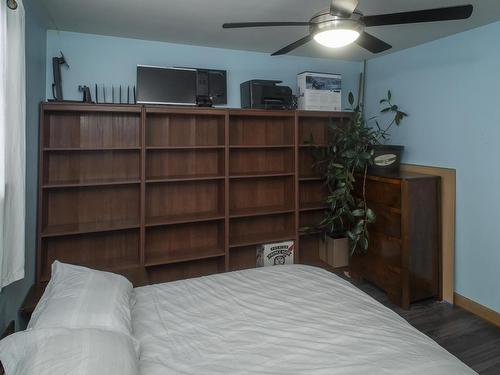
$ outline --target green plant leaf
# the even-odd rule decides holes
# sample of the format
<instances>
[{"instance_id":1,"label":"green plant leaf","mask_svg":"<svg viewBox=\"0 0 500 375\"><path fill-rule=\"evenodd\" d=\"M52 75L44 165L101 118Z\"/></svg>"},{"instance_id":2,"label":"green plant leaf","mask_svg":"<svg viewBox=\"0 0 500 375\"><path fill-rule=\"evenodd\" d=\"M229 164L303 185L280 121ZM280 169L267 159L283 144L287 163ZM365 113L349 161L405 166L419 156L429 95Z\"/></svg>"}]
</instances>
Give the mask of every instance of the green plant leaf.
<instances>
[{"instance_id":1,"label":"green plant leaf","mask_svg":"<svg viewBox=\"0 0 500 375\"><path fill-rule=\"evenodd\" d=\"M367 238L363 236L361 239L361 245L364 251L367 251L369 246L369 242Z\"/></svg>"},{"instance_id":2,"label":"green plant leaf","mask_svg":"<svg viewBox=\"0 0 500 375\"><path fill-rule=\"evenodd\" d=\"M353 230L352 230L355 235L359 235L362 234L365 229L364 223L366 222L363 220L359 220L356 224Z\"/></svg>"},{"instance_id":3,"label":"green plant leaf","mask_svg":"<svg viewBox=\"0 0 500 375\"><path fill-rule=\"evenodd\" d=\"M365 221L366 220L359 220L356 224L356 228L359 228L364 229Z\"/></svg>"},{"instance_id":4,"label":"green plant leaf","mask_svg":"<svg viewBox=\"0 0 500 375\"><path fill-rule=\"evenodd\" d=\"M346 158L351 159L355 157L356 157L356 151L352 149L350 149L346 151L343 154Z\"/></svg>"},{"instance_id":5,"label":"green plant leaf","mask_svg":"<svg viewBox=\"0 0 500 375\"><path fill-rule=\"evenodd\" d=\"M357 217L364 217L365 215L365 210L361 209L358 209L351 211L352 216Z\"/></svg>"},{"instance_id":6,"label":"green plant leaf","mask_svg":"<svg viewBox=\"0 0 500 375\"><path fill-rule=\"evenodd\" d=\"M351 91L350 93L349 91L348 97L348 101L351 106L354 104L354 96Z\"/></svg>"},{"instance_id":7,"label":"green plant leaf","mask_svg":"<svg viewBox=\"0 0 500 375\"><path fill-rule=\"evenodd\" d=\"M372 153L368 152L362 152L360 155L361 158L366 160L371 159L372 155Z\"/></svg>"},{"instance_id":8,"label":"green plant leaf","mask_svg":"<svg viewBox=\"0 0 500 375\"><path fill-rule=\"evenodd\" d=\"M374 212L369 208L366 211L366 216L368 223L372 223L376 221L376 216Z\"/></svg>"},{"instance_id":9,"label":"green plant leaf","mask_svg":"<svg viewBox=\"0 0 500 375\"><path fill-rule=\"evenodd\" d=\"M340 188L333 191L332 196L341 196L345 194L346 190L345 188Z\"/></svg>"}]
</instances>

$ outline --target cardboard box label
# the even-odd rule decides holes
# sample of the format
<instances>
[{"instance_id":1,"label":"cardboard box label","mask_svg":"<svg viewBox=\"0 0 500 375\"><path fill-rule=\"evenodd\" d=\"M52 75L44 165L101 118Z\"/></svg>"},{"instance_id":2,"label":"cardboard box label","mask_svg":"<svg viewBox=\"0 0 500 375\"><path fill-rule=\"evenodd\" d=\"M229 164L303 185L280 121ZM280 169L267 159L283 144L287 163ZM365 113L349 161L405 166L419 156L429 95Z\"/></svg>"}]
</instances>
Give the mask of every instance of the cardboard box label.
<instances>
[{"instance_id":1,"label":"cardboard box label","mask_svg":"<svg viewBox=\"0 0 500 375\"><path fill-rule=\"evenodd\" d=\"M294 263L294 241L286 241L284 242L268 244L261 245L257 247L257 267L271 266L275 265L292 264Z\"/></svg>"},{"instance_id":2,"label":"cardboard box label","mask_svg":"<svg viewBox=\"0 0 500 375\"><path fill-rule=\"evenodd\" d=\"M303 110L328 111L341 111L341 94L342 76L337 74L320 73L310 72L304 72L298 75L298 109Z\"/></svg>"}]
</instances>

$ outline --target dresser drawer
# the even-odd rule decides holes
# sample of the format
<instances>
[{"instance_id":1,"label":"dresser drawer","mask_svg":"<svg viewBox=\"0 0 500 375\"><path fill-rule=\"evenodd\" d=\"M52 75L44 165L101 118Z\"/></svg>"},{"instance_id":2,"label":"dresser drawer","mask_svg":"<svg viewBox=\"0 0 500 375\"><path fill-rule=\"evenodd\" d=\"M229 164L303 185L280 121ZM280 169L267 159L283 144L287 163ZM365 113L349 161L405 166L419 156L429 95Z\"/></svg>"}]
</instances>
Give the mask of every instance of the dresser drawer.
<instances>
[{"instance_id":1,"label":"dresser drawer","mask_svg":"<svg viewBox=\"0 0 500 375\"><path fill-rule=\"evenodd\" d=\"M401 207L401 185L392 183L383 182L372 180L367 180L366 191L366 200L374 203L398 209L402 208ZM362 197L362 181L357 180L359 184L356 189L358 197Z\"/></svg>"},{"instance_id":2,"label":"dresser drawer","mask_svg":"<svg viewBox=\"0 0 500 375\"><path fill-rule=\"evenodd\" d=\"M398 294L401 289L401 268L387 264L383 258L367 253L369 254L355 255L352 259L352 268L355 273L362 275L363 278L389 293L394 294Z\"/></svg>"},{"instance_id":3,"label":"dresser drawer","mask_svg":"<svg viewBox=\"0 0 500 375\"><path fill-rule=\"evenodd\" d=\"M401 238L401 215L397 213L380 206L371 204L368 201L368 206L373 210L376 215L376 221L370 225L368 229L393 237L397 238Z\"/></svg>"},{"instance_id":4,"label":"dresser drawer","mask_svg":"<svg viewBox=\"0 0 500 375\"><path fill-rule=\"evenodd\" d=\"M401 245L401 241L397 239L389 237L386 235L372 231L371 230L368 252L368 257L379 258L386 262L387 264L397 268L401 268L402 261L401 258L402 250Z\"/></svg>"}]
</instances>

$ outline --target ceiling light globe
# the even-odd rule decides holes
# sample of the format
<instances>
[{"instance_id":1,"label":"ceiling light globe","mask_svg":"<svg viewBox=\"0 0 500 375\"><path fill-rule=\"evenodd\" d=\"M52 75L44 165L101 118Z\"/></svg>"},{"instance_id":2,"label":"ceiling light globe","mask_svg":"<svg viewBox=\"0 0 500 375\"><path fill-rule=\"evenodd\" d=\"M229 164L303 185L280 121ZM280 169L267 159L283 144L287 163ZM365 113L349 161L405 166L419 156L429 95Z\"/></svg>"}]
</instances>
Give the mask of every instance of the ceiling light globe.
<instances>
[{"instance_id":1,"label":"ceiling light globe","mask_svg":"<svg viewBox=\"0 0 500 375\"><path fill-rule=\"evenodd\" d=\"M10 8L12 10L16 10L18 7L18 5L16 1L14 0L7 0L7 4L8 8Z\"/></svg>"},{"instance_id":2,"label":"ceiling light globe","mask_svg":"<svg viewBox=\"0 0 500 375\"><path fill-rule=\"evenodd\" d=\"M318 32L314 36L315 41L324 46L331 48L338 48L346 46L356 41L360 37L360 32L355 30L345 29L332 29Z\"/></svg>"}]
</instances>

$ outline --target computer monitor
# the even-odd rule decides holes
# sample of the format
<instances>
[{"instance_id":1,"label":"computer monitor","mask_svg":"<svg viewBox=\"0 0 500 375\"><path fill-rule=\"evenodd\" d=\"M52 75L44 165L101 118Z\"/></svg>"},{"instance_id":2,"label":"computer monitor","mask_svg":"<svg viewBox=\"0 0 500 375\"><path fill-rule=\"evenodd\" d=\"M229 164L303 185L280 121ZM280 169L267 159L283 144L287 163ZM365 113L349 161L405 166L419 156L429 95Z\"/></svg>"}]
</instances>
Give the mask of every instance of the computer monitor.
<instances>
[{"instance_id":1,"label":"computer monitor","mask_svg":"<svg viewBox=\"0 0 500 375\"><path fill-rule=\"evenodd\" d=\"M196 69L180 68L170 68L151 66L137 65L137 103L148 104L192 105L196 105L197 101L197 73Z\"/></svg>"},{"instance_id":2,"label":"computer monitor","mask_svg":"<svg viewBox=\"0 0 500 375\"><path fill-rule=\"evenodd\" d=\"M184 69L195 69L197 72L197 86L196 91L197 99L202 101L208 99L211 104L216 105L220 105L227 104L227 72L224 70L220 70L200 68L189 68L181 67Z\"/></svg>"}]
</instances>

